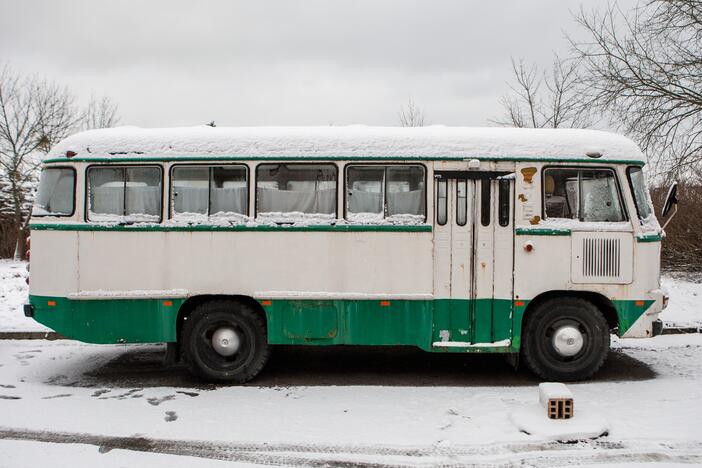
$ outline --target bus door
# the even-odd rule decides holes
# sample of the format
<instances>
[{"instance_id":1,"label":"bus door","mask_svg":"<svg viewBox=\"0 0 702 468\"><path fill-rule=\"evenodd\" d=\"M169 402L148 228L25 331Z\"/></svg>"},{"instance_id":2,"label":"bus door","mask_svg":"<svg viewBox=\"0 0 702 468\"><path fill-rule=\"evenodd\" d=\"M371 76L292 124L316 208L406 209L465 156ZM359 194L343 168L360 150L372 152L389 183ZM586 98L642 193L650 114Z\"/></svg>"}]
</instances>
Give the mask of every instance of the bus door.
<instances>
[{"instance_id":1,"label":"bus door","mask_svg":"<svg viewBox=\"0 0 702 468\"><path fill-rule=\"evenodd\" d=\"M497 178L506 173L476 171L437 171L435 188L434 253L434 325L433 343L461 344L492 343L508 339L511 335L511 312L513 256L513 211L511 206L513 197L513 180Z\"/></svg>"}]
</instances>

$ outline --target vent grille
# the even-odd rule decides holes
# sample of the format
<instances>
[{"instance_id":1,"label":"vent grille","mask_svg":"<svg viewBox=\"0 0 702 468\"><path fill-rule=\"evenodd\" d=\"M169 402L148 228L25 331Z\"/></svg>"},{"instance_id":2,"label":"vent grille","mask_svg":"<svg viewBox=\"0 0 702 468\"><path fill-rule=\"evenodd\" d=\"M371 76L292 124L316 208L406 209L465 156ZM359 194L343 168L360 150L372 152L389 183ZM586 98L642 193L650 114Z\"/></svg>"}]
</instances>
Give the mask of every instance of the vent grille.
<instances>
[{"instance_id":1,"label":"vent grille","mask_svg":"<svg viewBox=\"0 0 702 468\"><path fill-rule=\"evenodd\" d=\"M633 236L631 232L573 232L571 238L571 281L576 284L630 284L633 277Z\"/></svg>"},{"instance_id":2,"label":"vent grille","mask_svg":"<svg viewBox=\"0 0 702 468\"><path fill-rule=\"evenodd\" d=\"M582 275L585 277L595 277L614 278L619 277L621 269L621 240L616 238L590 238L588 239L583 239L582 248Z\"/></svg>"}]
</instances>

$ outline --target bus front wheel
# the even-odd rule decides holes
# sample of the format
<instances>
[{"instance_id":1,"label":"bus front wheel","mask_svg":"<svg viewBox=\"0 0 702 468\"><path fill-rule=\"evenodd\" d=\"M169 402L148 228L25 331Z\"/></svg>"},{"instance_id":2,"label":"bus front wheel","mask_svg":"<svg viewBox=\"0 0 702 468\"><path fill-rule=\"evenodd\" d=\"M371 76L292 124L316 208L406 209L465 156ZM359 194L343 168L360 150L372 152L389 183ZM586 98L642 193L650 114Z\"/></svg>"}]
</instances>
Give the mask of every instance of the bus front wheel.
<instances>
[{"instance_id":1,"label":"bus front wheel","mask_svg":"<svg viewBox=\"0 0 702 468\"><path fill-rule=\"evenodd\" d=\"M231 383L244 383L255 377L266 364L269 354L265 322L261 315L244 304L229 300L215 300L199 305L185 320L182 333L183 347L188 367L192 373L208 381Z\"/></svg>"},{"instance_id":2,"label":"bus front wheel","mask_svg":"<svg viewBox=\"0 0 702 468\"><path fill-rule=\"evenodd\" d=\"M550 299L541 304L526 317L522 335L522 356L530 370L535 374L545 380L570 381L586 379L592 376L603 364L609 351L610 335L608 323L595 305L581 298L565 297Z\"/></svg>"}]
</instances>

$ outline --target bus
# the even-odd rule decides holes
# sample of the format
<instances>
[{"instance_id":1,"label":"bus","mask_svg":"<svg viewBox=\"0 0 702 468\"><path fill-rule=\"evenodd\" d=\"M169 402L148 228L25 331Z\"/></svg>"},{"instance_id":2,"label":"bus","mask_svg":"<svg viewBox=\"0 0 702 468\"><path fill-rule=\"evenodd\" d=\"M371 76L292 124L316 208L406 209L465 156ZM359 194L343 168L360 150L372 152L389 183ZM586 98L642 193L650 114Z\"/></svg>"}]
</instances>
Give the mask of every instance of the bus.
<instances>
[{"instance_id":1,"label":"bus","mask_svg":"<svg viewBox=\"0 0 702 468\"><path fill-rule=\"evenodd\" d=\"M435 353L502 353L515 365L520 362L542 379L565 381L588 379L604 364L613 334L627 338L647 338L662 333L659 315L668 300L660 285L661 226L655 217L644 174L645 157L633 141L612 133L591 130L431 127L206 127L155 129L124 127L81 132L58 143L45 158L31 218L31 274L25 314L68 338L96 344L167 343L169 354L207 381L244 383L261 372L274 345L327 345L412 346Z\"/></svg>"}]
</instances>

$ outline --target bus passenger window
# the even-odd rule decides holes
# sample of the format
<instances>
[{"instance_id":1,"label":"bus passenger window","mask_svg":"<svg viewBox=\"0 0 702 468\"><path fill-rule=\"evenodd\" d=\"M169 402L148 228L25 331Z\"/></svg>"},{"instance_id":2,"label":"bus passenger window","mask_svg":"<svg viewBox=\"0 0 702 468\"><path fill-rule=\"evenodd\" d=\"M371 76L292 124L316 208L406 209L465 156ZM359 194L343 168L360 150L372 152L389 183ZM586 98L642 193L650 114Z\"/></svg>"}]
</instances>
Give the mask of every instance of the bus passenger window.
<instances>
[{"instance_id":1,"label":"bus passenger window","mask_svg":"<svg viewBox=\"0 0 702 468\"><path fill-rule=\"evenodd\" d=\"M393 220L404 223L424 223L426 214L425 182L425 174L424 167L416 165L364 165L353 165L346 168L346 219L353 222L381 222L386 219Z\"/></svg>"},{"instance_id":2,"label":"bus passenger window","mask_svg":"<svg viewBox=\"0 0 702 468\"><path fill-rule=\"evenodd\" d=\"M457 180L456 185L456 198L457 202L456 207L456 221L457 225L461 226L465 226L467 222L467 180L463 179L461 180Z\"/></svg>"},{"instance_id":3,"label":"bus passenger window","mask_svg":"<svg viewBox=\"0 0 702 468\"><path fill-rule=\"evenodd\" d=\"M44 168L41 173L39 185L32 210L32 216L68 216L72 215L74 210L75 170L71 168Z\"/></svg>"},{"instance_id":4,"label":"bus passenger window","mask_svg":"<svg viewBox=\"0 0 702 468\"><path fill-rule=\"evenodd\" d=\"M615 173L609 169L563 169L549 168L544 171L543 191L544 213L544 218L559 218L574 219L587 222L617 222L626 220L621 201Z\"/></svg>"},{"instance_id":5,"label":"bus passenger window","mask_svg":"<svg viewBox=\"0 0 702 468\"><path fill-rule=\"evenodd\" d=\"M498 196L498 220L500 226L504 227L509 225L510 215L510 180L504 179L499 179Z\"/></svg>"},{"instance_id":6,"label":"bus passenger window","mask_svg":"<svg viewBox=\"0 0 702 468\"><path fill-rule=\"evenodd\" d=\"M437 180L437 225L445 225L447 222L447 180Z\"/></svg>"},{"instance_id":7,"label":"bus passenger window","mask_svg":"<svg viewBox=\"0 0 702 468\"><path fill-rule=\"evenodd\" d=\"M89 167L88 172L88 220L106 222L160 222L161 216L161 167L135 167Z\"/></svg>"},{"instance_id":8,"label":"bus passenger window","mask_svg":"<svg viewBox=\"0 0 702 468\"><path fill-rule=\"evenodd\" d=\"M248 210L247 172L245 166L174 166L172 170L171 182L172 186L172 216L199 214L207 216L227 217L233 215L246 215Z\"/></svg>"},{"instance_id":9,"label":"bus passenger window","mask_svg":"<svg viewBox=\"0 0 702 468\"><path fill-rule=\"evenodd\" d=\"M491 179L482 179L481 182L481 223L484 227L490 225L490 220L491 216L490 212L491 202Z\"/></svg>"},{"instance_id":10,"label":"bus passenger window","mask_svg":"<svg viewBox=\"0 0 702 468\"><path fill-rule=\"evenodd\" d=\"M257 167L256 188L256 216L277 223L293 223L300 219L312 219L324 221L330 221L336 219L337 181L337 167L332 164L261 164Z\"/></svg>"}]
</instances>

